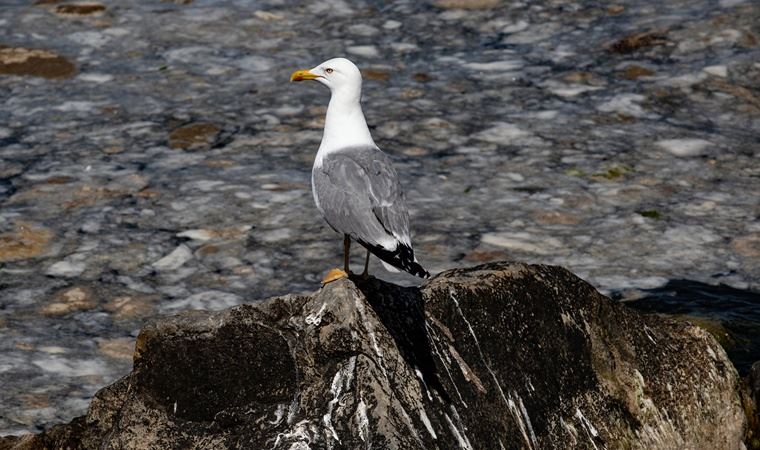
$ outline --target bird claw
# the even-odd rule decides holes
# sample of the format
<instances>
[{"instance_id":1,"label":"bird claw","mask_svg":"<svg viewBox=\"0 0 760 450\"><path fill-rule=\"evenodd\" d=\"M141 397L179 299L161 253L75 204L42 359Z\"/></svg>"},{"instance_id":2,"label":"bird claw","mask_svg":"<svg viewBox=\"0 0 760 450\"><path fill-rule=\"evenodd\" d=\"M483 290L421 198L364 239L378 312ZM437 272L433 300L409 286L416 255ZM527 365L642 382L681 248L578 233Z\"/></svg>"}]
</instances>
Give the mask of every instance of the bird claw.
<instances>
[{"instance_id":1,"label":"bird claw","mask_svg":"<svg viewBox=\"0 0 760 450\"><path fill-rule=\"evenodd\" d=\"M348 273L341 269L336 268L329 271L321 281L322 285L325 285L329 283L340 279L349 277Z\"/></svg>"}]
</instances>

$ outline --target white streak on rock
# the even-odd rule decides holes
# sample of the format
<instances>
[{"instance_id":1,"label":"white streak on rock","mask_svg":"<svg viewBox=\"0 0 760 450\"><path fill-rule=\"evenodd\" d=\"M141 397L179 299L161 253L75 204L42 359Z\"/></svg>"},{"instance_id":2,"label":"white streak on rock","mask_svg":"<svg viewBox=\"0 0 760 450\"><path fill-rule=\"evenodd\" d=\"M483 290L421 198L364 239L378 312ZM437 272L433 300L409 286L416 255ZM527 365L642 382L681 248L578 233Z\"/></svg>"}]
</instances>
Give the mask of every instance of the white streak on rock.
<instances>
[{"instance_id":1,"label":"white streak on rock","mask_svg":"<svg viewBox=\"0 0 760 450\"><path fill-rule=\"evenodd\" d=\"M407 426L411 432L418 444L421 448L425 448L423 443L419 436L418 432L414 426L413 422L408 414L404 408L402 404L399 403L399 408L402 414L402 416Z\"/></svg>"},{"instance_id":2,"label":"white streak on rock","mask_svg":"<svg viewBox=\"0 0 760 450\"><path fill-rule=\"evenodd\" d=\"M650 333L651 329L648 326L644 325L644 331L646 335L652 343L656 344L657 343Z\"/></svg>"},{"instance_id":3,"label":"white streak on rock","mask_svg":"<svg viewBox=\"0 0 760 450\"><path fill-rule=\"evenodd\" d=\"M427 430L430 434L434 440L437 440L437 436L435 432L429 419L424 410L420 409L420 418Z\"/></svg>"},{"instance_id":4,"label":"white streak on rock","mask_svg":"<svg viewBox=\"0 0 760 450\"><path fill-rule=\"evenodd\" d=\"M298 411L300 406L299 403L299 397L297 392L296 394L288 409L287 423L290 425L292 424Z\"/></svg>"},{"instance_id":5,"label":"white streak on rock","mask_svg":"<svg viewBox=\"0 0 760 450\"><path fill-rule=\"evenodd\" d=\"M461 431L461 435L469 448L473 448L466 434L466 428L463 423L461 419L455 406L451 403L450 409L455 420L458 426Z\"/></svg>"},{"instance_id":6,"label":"white streak on rock","mask_svg":"<svg viewBox=\"0 0 760 450\"><path fill-rule=\"evenodd\" d=\"M459 432L459 431L455 426L448 415L448 414L444 413L444 416L450 428L458 443L460 448L467 450L472 450L472 447L470 446L469 441L466 441Z\"/></svg>"},{"instance_id":7,"label":"white streak on rock","mask_svg":"<svg viewBox=\"0 0 760 450\"><path fill-rule=\"evenodd\" d=\"M275 412L275 420L273 421L269 421L270 424L277 426L283 419L286 406L285 404L279 404Z\"/></svg>"},{"instance_id":8,"label":"white streak on rock","mask_svg":"<svg viewBox=\"0 0 760 450\"><path fill-rule=\"evenodd\" d=\"M573 445L577 444L578 433L576 429L573 425L566 422L560 417L560 421L561 425L566 432L571 436Z\"/></svg>"},{"instance_id":9,"label":"white streak on rock","mask_svg":"<svg viewBox=\"0 0 760 450\"><path fill-rule=\"evenodd\" d=\"M420 380L424 388L428 398L431 402L433 399L427 385L421 372L416 366L414 369L416 375Z\"/></svg>"},{"instance_id":10,"label":"white streak on rock","mask_svg":"<svg viewBox=\"0 0 760 450\"><path fill-rule=\"evenodd\" d=\"M587 432L590 441L595 449L598 450L598 448L595 442L594 438L598 436L598 432L588 419L585 417L579 408L577 408L574 417L578 419L581 424Z\"/></svg>"},{"instance_id":11,"label":"white streak on rock","mask_svg":"<svg viewBox=\"0 0 760 450\"><path fill-rule=\"evenodd\" d=\"M466 409L468 406L464 400L452 376L448 366L447 361L450 365L451 361L448 356L444 359L441 354L437 346L436 339L431 339L430 342L432 343L433 351L438 357L441 361L451 382L454 387L457 394L461 402ZM426 327L430 336L434 335L432 328L426 323Z\"/></svg>"},{"instance_id":12,"label":"white streak on rock","mask_svg":"<svg viewBox=\"0 0 760 450\"><path fill-rule=\"evenodd\" d=\"M512 397L511 392L508 400L508 404L509 410L518 426L524 439L528 445L532 449L533 447L532 442L530 439L526 430L526 425Z\"/></svg>"},{"instance_id":13,"label":"white streak on rock","mask_svg":"<svg viewBox=\"0 0 760 450\"><path fill-rule=\"evenodd\" d=\"M389 379L385 366L385 363L382 351L379 346L377 341L377 337L374 331L374 328L371 321L366 317L366 311L363 302L357 296L355 300L355 304L363 322L367 329L367 333L369 336L378 359L378 364L383 373L385 378Z\"/></svg>"},{"instance_id":14,"label":"white streak on rock","mask_svg":"<svg viewBox=\"0 0 760 450\"><path fill-rule=\"evenodd\" d=\"M357 404L357 408L355 413L355 417L357 422L359 434L360 437L363 442L367 442L369 437L369 420L367 414L367 407L362 398L360 397L359 403Z\"/></svg>"},{"instance_id":15,"label":"white streak on rock","mask_svg":"<svg viewBox=\"0 0 760 450\"><path fill-rule=\"evenodd\" d=\"M339 401L344 389L348 389L352 380L356 362L356 356L352 356L349 360L347 364L339 369L334 376L331 385L330 391L334 398L328 404L327 411L323 417L323 422L326 428L327 436L327 440L328 448L332 448L331 442L331 438L339 443L341 442L332 424L332 414L335 406Z\"/></svg>"},{"instance_id":16,"label":"white streak on rock","mask_svg":"<svg viewBox=\"0 0 760 450\"><path fill-rule=\"evenodd\" d=\"M305 321L307 324L317 326L321 323L322 315L323 312L326 306L326 303L323 303L319 310L306 316Z\"/></svg>"},{"instance_id":17,"label":"white streak on rock","mask_svg":"<svg viewBox=\"0 0 760 450\"><path fill-rule=\"evenodd\" d=\"M511 393L517 398L520 410L527 426L534 448L538 448L537 439L529 416L522 400L520 396L514 391Z\"/></svg>"},{"instance_id":18,"label":"white streak on rock","mask_svg":"<svg viewBox=\"0 0 760 450\"><path fill-rule=\"evenodd\" d=\"M308 450L312 441L312 437L311 433L315 431L310 426L309 420L302 420L295 425L293 429L286 432L280 433L276 436L275 442L272 448L273 449L277 448L282 438L283 439L295 439L298 441L293 443L289 448L293 450L298 449Z\"/></svg>"}]
</instances>

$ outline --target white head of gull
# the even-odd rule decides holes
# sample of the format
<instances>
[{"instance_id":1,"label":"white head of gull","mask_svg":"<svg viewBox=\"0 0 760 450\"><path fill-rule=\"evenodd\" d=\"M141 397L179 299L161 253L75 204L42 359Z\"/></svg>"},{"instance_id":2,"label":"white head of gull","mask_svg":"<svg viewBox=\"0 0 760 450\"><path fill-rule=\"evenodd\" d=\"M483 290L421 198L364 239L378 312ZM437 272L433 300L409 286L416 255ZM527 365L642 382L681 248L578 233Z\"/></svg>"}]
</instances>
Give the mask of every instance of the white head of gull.
<instances>
[{"instance_id":1,"label":"white head of gull","mask_svg":"<svg viewBox=\"0 0 760 450\"><path fill-rule=\"evenodd\" d=\"M328 87L331 92L331 97L326 114L323 138L315 161L316 165L321 165L322 159L326 153L353 146L375 146L367 125L360 103L361 99L362 79L361 72L353 62L344 58L333 58L307 71L296 71L291 77L291 81L314 80Z\"/></svg>"}]
</instances>

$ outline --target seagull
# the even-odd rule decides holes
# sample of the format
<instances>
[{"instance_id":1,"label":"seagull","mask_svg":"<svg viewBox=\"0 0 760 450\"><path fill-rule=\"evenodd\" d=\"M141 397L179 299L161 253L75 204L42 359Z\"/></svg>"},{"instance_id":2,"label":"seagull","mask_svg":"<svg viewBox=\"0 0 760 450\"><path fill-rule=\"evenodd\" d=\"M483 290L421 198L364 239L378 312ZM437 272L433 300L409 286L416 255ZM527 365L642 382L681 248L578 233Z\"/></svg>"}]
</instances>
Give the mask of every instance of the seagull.
<instances>
[{"instance_id":1,"label":"seagull","mask_svg":"<svg viewBox=\"0 0 760 450\"><path fill-rule=\"evenodd\" d=\"M349 251L352 239L367 249L363 277L367 277L370 254L375 255L390 272L404 271L421 278L429 278L430 274L415 258L409 231L409 213L404 195L390 157L375 145L369 130L360 104L362 81L361 72L354 63L344 58L333 58L311 69L295 71L291 76L290 81L314 80L330 88L331 96L326 115L323 136L312 168L312 191L317 208L330 226L337 232L343 234L344 254L344 269L332 269L321 282L324 284L349 276Z\"/></svg>"}]
</instances>

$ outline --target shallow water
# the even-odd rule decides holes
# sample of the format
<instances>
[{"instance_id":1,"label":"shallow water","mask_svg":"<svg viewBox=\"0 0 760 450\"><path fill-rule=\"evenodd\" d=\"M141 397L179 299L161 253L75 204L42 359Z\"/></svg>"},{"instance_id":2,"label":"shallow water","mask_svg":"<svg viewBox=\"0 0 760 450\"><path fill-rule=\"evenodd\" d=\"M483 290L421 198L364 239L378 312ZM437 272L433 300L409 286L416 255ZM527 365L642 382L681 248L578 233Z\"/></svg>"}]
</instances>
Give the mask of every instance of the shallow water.
<instances>
[{"instance_id":1,"label":"shallow water","mask_svg":"<svg viewBox=\"0 0 760 450\"><path fill-rule=\"evenodd\" d=\"M217 309L278 294L314 290L325 271L340 262L341 239L321 221L311 199L309 179L328 95L320 85L287 83L291 70L313 66L332 56L346 55L365 69L364 109L377 144L395 157L412 211L413 238L419 259L432 271L500 259L564 265L602 290L631 301L680 278L750 292L760 291L760 147L760 4L754 1L516 2L479 1L480 9L451 9L453 2L317 2L307 5L286 1L103 2L105 9L82 17L62 12L56 4L33 6L27 0L12 0L0 5L0 45L48 50L45 66L34 75L0 75L0 386L0 434L35 430L81 415L94 391L129 371L133 341L141 325L154 316L195 308ZM737 303L719 297L704 314L728 326ZM701 314L705 296L674 301ZM415 279L386 273L374 262L370 268L381 277L409 284ZM20 70L3 64L0 74Z\"/></svg>"}]
</instances>

